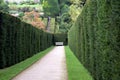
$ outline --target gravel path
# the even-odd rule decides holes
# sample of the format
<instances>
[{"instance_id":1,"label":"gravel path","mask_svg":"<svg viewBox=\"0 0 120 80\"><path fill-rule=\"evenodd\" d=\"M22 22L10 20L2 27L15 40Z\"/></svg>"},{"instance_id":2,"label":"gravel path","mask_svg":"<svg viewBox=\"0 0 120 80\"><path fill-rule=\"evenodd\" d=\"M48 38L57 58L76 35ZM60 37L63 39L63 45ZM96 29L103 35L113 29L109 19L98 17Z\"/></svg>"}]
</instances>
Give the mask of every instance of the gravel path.
<instances>
[{"instance_id":1,"label":"gravel path","mask_svg":"<svg viewBox=\"0 0 120 80\"><path fill-rule=\"evenodd\" d=\"M18 75L11 80L67 80L67 75L66 62L65 57L64 46L58 46L56 47L45 56L30 67Z\"/></svg>"}]
</instances>

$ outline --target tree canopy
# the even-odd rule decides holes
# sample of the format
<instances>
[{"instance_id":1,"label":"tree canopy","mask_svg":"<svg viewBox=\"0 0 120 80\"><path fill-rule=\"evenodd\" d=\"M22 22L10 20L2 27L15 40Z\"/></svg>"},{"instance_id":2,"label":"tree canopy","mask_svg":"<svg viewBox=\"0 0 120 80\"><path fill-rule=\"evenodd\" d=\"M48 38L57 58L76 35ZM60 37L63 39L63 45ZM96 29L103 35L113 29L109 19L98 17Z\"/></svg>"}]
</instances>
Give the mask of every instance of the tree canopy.
<instances>
[{"instance_id":1,"label":"tree canopy","mask_svg":"<svg viewBox=\"0 0 120 80\"><path fill-rule=\"evenodd\" d=\"M3 0L0 0L0 11L8 12L9 7L7 6L9 5L5 4Z\"/></svg>"},{"instance_id":2,"label":"tree canopy","mask_svg":"<svg viewBox=\"0 0 120 80\"><path fill-rule=\"evenodd\" d=\"M42 0L43 9L44 9L45 16L54 16L52 17L59 15L60 8L59 7L58 0Z\"/></svg>"}]
</instances>

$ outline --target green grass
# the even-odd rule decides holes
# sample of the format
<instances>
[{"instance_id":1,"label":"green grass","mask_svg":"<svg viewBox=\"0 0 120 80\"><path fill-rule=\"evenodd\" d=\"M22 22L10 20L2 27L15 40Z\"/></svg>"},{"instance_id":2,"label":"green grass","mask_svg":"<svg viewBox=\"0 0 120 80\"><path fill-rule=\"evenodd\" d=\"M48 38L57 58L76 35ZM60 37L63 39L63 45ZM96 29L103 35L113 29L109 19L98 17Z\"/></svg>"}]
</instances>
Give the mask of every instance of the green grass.
<instances>
[{"instance_id":1,"label":"green grass","mask_svg":"<svg viewBox=\"0 0 120 80\"><path fill-rule=\"evenodd\" d=\"M72 52L67 45L65 48L66 58L66 60L68 72L68 80L93 80L92 76L90 74L79 61Z\"/></svg>"},{"instance_id":2,"label":"green grass","mask_svg":"<svg viewBox=\"0 0 120 80\"><path fill-rule=\"evenodd\" d=\"M8 68L4 69L0 69L0 80L10 80L18 74L30 66L41 58L45 55L52 49L54 48L52 47L49 48L35 55L34 56L23 61Z\"/></svg>"}]
</instances>

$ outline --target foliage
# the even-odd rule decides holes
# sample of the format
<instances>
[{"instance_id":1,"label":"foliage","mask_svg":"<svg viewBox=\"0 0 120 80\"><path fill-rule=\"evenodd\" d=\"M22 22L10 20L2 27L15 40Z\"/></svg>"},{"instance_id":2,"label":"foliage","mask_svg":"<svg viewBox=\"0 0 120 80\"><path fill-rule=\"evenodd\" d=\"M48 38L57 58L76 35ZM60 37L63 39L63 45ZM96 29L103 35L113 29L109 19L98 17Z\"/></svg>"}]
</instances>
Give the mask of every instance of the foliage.
<instances>
[{"instance_id":1,"label":"foliage","mask_svg":"<svg viewBox=\"0 0 120 80\"><path fill-rule=\"evenodd\" d=\"M24 14L22 11L21 14L20 12L18 17L21 19L23 19L21 18L25 15Z\"/></svg>"},{"instance_id":2,"label":"foliage","mask_svg":"<svg viewBox=\"0 0 120 80\"><path fill-rule=\"evenodd\" d=\"M21 21L17 18L4 13L0 12L0 68L4 68L15 64L26 59L43 50L44 50L49 47L53 45L53 35L49 33L47 33L41 30L36 28L29 24L25 23Z\"/></svg>"},{"instance_id":3,"label":"foliage","mask_svg":"<svg viewBox=\"0 0 120 80\"><path fill-rule=\"evenodd\" d=\"M70 16L68 13L65 13L61 15L60 18L59 28L62 33L67 33L71 27L72 24Z\"/></svg>"},{"instance_id":4,"label":"foliage","mask_svg":"<svg viewBox=\"0 0 120 80\"><path fill-rule=\"evenodd\" d=\"M82 8L77 6L77 5L72 4L70 7L69 13L71 18L73 22L75 22L82 10Z\"/></svg>"},{"instance_id":5,"label":"foliage","mask_svg":"<svg viewBox=\"0 0 120 80\"><path fill-rule=\"evenodd\" d=\"M61 13L63 14L69 11L69 6L65 4L64 4L62 8L61 9Z\"/></svg>"},{"instance_id":6,"label":"foliage","mask_svg":"<svg viewBox=\"0 0 120 80\"><path fill-rule=\"evenodd\" d=\"M3 68L8 67L24 60L43 50L44 50L52 45L56 41L64 42L64 45L68 44L67 43L67 34L53 34L55 35L48 33L47 33L41 30L36 28L31 25L21 21L17 18L4 13L0 12L0 68ZM37 16L38 18L38 15L34 15ZM35 16L30 16L33 17Z\"/></svg>"},{"instance_id":7,"label":"foliage","mask_svg":"<svg viewBox=\"0 0 120 80\"><path fill-rule=\"evenodd\" d=\"M70 21L72 21L70 16L68 12L69 12L69 6L65 4L62 6L61 7L60 12L61 12L59 16L58 18L57 16L57 21L56 21L58 25L59 23L59 31L62 33L67 33L70 28L72 24L72 22Z\"/></svg>"},{"instance_id":8,"label":"foliage","mask_svg":"<svg viewBox=\"0 0 120 80\"><path fill-rule=\"evenodd\" d=\"M59 17L57 17L57 22L56 20L57 24L58 26L59 24L59 32L63 33L67 33L70 29L72 25L73 25L76 20L78 16L81 12L82 9L81 6L79 6L82 1L80 0L63 0L65 1L61 0L58 0L59 5L60 9Z\"/></svg>"},{"instance_id":9,"label":"foliage","mask_svg":"<svg viewBox=\"0 0 120 80\"><path fill-rule=\"evenodd\" d=\"M120 68L119 70L120 62L120 40L120 11L119 4L120 6L120 1L108 0L87 0L87 1L84 8L79 16L77 20L69 32L69 45L70 47L77 57L81 62L91 73L95 80L119 80L120 78Z\"/></svg>"},{"instance_id":10,"label":"foliage","mask_svg":"<svg viewBox=\"0 0 120 80\"><path fill-rule=\"evenodd\" d=\"M3 0L0 0L0 11L7 12L8 12L9 8L8 5L3 2Z\"/></svg>"},{"instance_id":11,"label":"foliage","mask_svg":"<svg viewBox=\"0 0 120 80\"><path fill-rule=\"evenodd\" d=\"M3 0L0 0L0 4L3 3Z\"/></svg>"},{"instance_id":12,"label":"foliage","mask_svg":"<svg viewBox=\"0 0 120 80\"><path fill-rule=\"evenodd\" d=\"M42 3L45 15L46 16L51 16L55 17L55 16L59 15L60 8L59 7L58 0L43 0L43 2Z\"/></svg>"},{"instance_id":13,"label":"foliage","mask_svg":"<svg viewBox=\"0 0 120 80\"><path fill-rule=\"evenodd\" d=\"M68 76L68 80L93 80L92 76L90 74L87 70L88 69L84 69L86 68L81 64L77 58L69 48L68 46L65 47L66 59L67 66Z\"/></svg>"},{"instance_id":14,"label":"foliage","mask_svg":"<svg viewBox=\"0 0 120 80\"><path fill-rule=\"evenodd\" d=\"M25 12L25 15L23 17L23 21L24 21L34 26L39 29L44 29L45 31L45 25L43 21L41 21L40 16L41 15L37 12L33 11L29 12Z\"/></svg>"},{"instance_id":15,"label":"foliage","mask_svg":"<svg viewBox=\"0 0 120 80\"><path fill-rule=\"evenodd\" d=\"M54 33L55 25L55 18L51 18L50 27L50 32L53 33Z\"/></svg>"},{"instance_id":16,"label":"foliage","mask_svg":"<svg viewBox=\"0 0 120 80\"><path fill-rule=\"evenodd\" d=\"M52 47L48 48L48 49L41 52L23 61L19 63L5 69L1 69L0 72L0 79L3 80L10 80L18 74L24 70L29 67L37 61L47 54L53 47Z\"/></svg>"}]
</instances>

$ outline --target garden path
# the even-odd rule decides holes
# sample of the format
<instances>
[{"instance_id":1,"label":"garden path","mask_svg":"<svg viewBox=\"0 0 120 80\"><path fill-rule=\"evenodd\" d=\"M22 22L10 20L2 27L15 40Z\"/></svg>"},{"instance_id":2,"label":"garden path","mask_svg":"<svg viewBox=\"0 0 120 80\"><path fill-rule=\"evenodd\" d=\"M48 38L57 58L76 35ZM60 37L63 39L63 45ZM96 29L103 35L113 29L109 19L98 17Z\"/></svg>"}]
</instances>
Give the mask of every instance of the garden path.
<instances>
[{"instance_id":1,"label":"garden path","mask_svg":"<svg viewBox=\"0 0 120 80\"><path fill-rule=\"evenodd\" d=\"M66 62L65 55L64 46L57 46L46 55L41 59L34 64L30 67L22 72L12 79L13 80L67 80L67 75Z\"/></svg>"}]
</instances>

